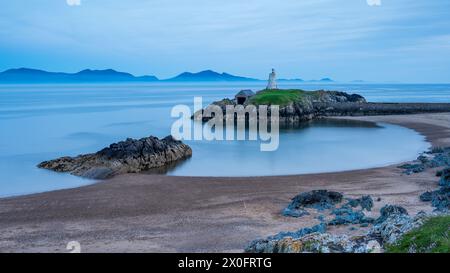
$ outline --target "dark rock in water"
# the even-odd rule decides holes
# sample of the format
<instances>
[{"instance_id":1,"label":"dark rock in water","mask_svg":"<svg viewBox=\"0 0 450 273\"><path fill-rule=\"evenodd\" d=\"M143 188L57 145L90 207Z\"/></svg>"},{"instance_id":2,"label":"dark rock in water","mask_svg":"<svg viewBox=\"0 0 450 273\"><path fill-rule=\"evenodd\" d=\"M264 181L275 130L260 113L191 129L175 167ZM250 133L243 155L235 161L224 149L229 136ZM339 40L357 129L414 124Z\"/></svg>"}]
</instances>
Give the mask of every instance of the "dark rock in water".
<instances>
[{"instance_id":1,"label":"dark rock in water","mask_svg":"<svg viewBox=\"0 0 450 273\"><path fill-rule=\"evenodd\" d=\"M156 137L152 136L138 140L130 139L117 143L112 144L107 148L93 154L80 155L76 157L64 157L57 159L40 163L37 167L53 170L59 172L69 172L74 175L96 179L106 179L118 174L131 173L136 173L154 168L162 167L173 162L190 157L193 154L191 148L187 145L174 139L171 135L161 140Z\"/></svg>"},{"instance_id":2,"label":"dark rock in water","mask_svg":"<svg viewBox=\"0 0 450 273\"><path fill-rule=\"evenodd\" d=\"M355 211L349 206L343 206L342 208L336 209L332 211L332 214L336 215L335 219L331 220L328 224L329 225L343 225L354 224L373 223L375 220L372 218L366 217L364 213L361 211Z\"/></svg>"},{"instance_id":3,"label":"dark rock in water","mask_svg":"<svg viewBox=\"0 0 450 273\"><path fill-rule=\"evenodd\" d=\"M387 205L383 207L382 207L380 211L380 217L374 222L377 224L384 222L388 217L395 215L408 215L408 213L406 209L400 206L392 205Z\"/></svg>"},{"instance_id":4,"label":"dark rock in water","mask_svg":"<svg viewBox=\"0 0 450 273\"><path fill-rule=\"evenodd\" d=\"M368 195L364 196L363 196L360 198L352 199L348 199L348 201L347 205L351 206L351 207L355 208L359 206L364 210L371 211L371 210L373 206L373 199Z\"/></svg>"},{"instance_id":5,"label":"dark rock in water","mask_svg":"<svg viewBox=\"0 0 450 273\"><path fill-rule=\"evenodd\" d=\"M285 210L287 212L290 214L297 212L301 215L303 208L314 208L320 210L328 209L332 208L336 204L341 202L343 197L341 193L331 191L323 190L314 190L314 191L302 193L293 198L292 201Z\"/></svg>"}]
</instances>

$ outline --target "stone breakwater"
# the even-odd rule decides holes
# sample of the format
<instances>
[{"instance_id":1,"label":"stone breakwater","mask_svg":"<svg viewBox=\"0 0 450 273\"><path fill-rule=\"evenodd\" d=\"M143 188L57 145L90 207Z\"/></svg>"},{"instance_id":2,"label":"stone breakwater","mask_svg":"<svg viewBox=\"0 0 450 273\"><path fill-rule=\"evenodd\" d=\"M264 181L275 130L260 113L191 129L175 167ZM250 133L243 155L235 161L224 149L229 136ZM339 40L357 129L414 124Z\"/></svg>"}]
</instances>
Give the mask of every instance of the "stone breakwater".
<instances>
[{"instance_id":1,"label":"stone breakwater","mask_svg":"<svg viewBox=\"0 0 450 273\"><path fill-rule=\"evenodd\" d=\"M108 147L103 149L97 153L81 155L74 157L63 157L53 160L42 162L37 167L52 170L58 172L68 172L74 175L94 179L106 179L118 174L131 173L136 173L164 166L189 157L192 155L192 149L187 145L174 139L171 135L162 139L151 136L139 140L131 139L112 144Z\"/></svg>"},{"instance_id":2,"label":"stone breakwater","mask_svg":"<svg viewBox=\"0 0 450 273\"><path fill-rule=\"evenodd\" d=\"M344 102L318 102L313 104L317 116L360 116L383 115L419 114L420 113L429 113L450 112L450 103L366 103Z\"/></svg>"},{"instance_id":3,"label":"stone breakwater","mask_svg":"<svg viewBox=\"0 0 450 273\"><path fill-rule=\"evenodd\" d=\"M450 103L368 103L365 98L357 94L349 94L344 92L334 91L306 91L298 90L299 96L280 106L279 111L279 117L280 123L297 123L311 120L317 118L343 116L358 116L381 115L412 114L429 113L450 112ZM214 102L209 106L193 115L194 120L200 120L207 121L213 118L214 114L210 117L206 117L201 115L209 107L213 105L218 106L222 109L224 119L226 119L226 106L238 106L237 99L222 99L224 100ZM261 93L266 92L263 90L247 100L243 105L245 107L249 105L261 105L255 99ZM283 96L283 92L289 92L286 90L280 90L272 92L272 96L276 96L278 91L279 96ZM270 108L267 113L270 115ZM264 104L271 105L271 103L265 103ZM259 119L259 111L257 115Z\"/></svg>"}]
</instances>

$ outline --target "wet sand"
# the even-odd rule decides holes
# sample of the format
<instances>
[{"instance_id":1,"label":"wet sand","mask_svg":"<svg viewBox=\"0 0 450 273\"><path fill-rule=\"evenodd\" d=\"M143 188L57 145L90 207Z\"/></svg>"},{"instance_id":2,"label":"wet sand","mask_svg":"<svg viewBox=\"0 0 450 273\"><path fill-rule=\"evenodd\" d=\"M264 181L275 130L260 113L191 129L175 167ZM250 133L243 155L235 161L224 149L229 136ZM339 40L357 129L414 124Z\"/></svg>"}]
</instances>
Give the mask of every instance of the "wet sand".
<instances>
[{"instance_id":1,"label":"wet sand","mask_svg":"<svg viewBox=\"0 0 450 273\"><path fill-rule=\"evenodd\" d=\"M250 240L319 223L314 214L300 219L282 217L280 212L297 193L316 189L338 190L349 197L358 197L369 193L374 199L381 198L375 205L372 215L376 217L380 207L388 203L402 205L412 214L421 210L432 211L430 204L420 202L418 197L420 193L437 187L434 170L409 176L403 175L395 165L381 168L335 173L290 176L242 178L172 177L161 175L135 174L122 175L106 181L83 187L24 196L0 199L0 252L68 252L65 247L69 241L80 241L82 252L241 252ZM424 135L435 146L450 146L450 113L395 116L355 117L348 118L368 121L393 123L414 129ZM363 234L364 229L350 231L348 227L341 227L331 232Z\"/></svg>"}]
</instances>

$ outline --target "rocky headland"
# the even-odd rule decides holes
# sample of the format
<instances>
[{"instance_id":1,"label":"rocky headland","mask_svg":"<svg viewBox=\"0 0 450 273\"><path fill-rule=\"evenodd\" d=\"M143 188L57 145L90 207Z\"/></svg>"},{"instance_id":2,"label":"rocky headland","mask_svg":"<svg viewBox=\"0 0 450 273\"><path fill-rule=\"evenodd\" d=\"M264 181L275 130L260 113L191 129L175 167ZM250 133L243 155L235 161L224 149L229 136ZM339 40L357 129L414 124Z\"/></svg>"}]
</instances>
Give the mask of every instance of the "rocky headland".
<instances>
[{"instance_id":1,"label":"rocky headland","mask_svg":"<svg viewBox=\"0 0 450 273\"><path fill-rule=\"evenodd\" d=\"M302 193L294 197L291 202L282 212L282 216L300 218L310 214L308 210L313 209L321 213L317 218L321 224L300 229L294 232L282 232L264 239L253 240L244 251L251 253L303 253L307 252L324 253L367 253L384 252L386 248L396 245L407 234L421 227L435 216L449 215L450 211L450 147L448 148L435 148L431 151L423 153L415 162L399 166L406 175L413 175L429 169L439 168L436 174L439 178L437 190L426 192L417 197L424 202L431 202L435 212L428 214L422 211L411 217L405 208L395 205L386 205L381 208L378 219L367 217L365 212L371 211L374 205L374 201L370 195L363 196L359 198L344 198L342 193L324 190L316 190ZM338 235L331 233L329 229L337 226L348 226L352 229L363 228L369 228L365 235L360 236ZM413 244L408 247L408 252L416 252L418 247ZM450 230L448 220L444 220L447 226L446 237ZM435 245L430 245L428 251L436 247L436 242ZM433 236L440 236L438 233Z\"/></svg>"},{"instance_id":2,"label":"rocky headland","mask_svg":"<svg viewBox=\"0 0 450 273\"><path fill-rule=\"evenodd\" d=\"M400 206L386 205L381 209L379 218L375 219L365 220L364 217L355 217L352 221L339 223L339 225L345 225L353 223L370 223L372 226L366 234L361 236L337 235L327 231L330 225L336 225L336 223L330 222L324 222L310 228L303 228L295 232L280 233L265 239L256 240L250 243L245 250L247 253L303 253L307 252L320 253L378 253L383 252L383 245L393 244L399 240L402 235L422 225L430 216L421 211L415 216L409 216L407 210ZM340 210L351 210L345 204ZM357 212L352 212L348 215L355 214L363 214L362 210Z\"/></svg>"},{"instance_id":3,"label":"rocky headland","mask_svg":"<svg viewBox=\"0 0 450 273\"><path fill-rule=\"evenodd\" d=\"M171 135L161 139L151 136L139 140L131 139L112 144L98 152L91 154L80 155L75 157L63 157L53 160L42 162L37 167L52 170L58 172L68 172L74 175L94 179L104 179L109 178L115 175L129 173L137 173L155 168L163 167L180 160L188 158L192 155L192 151L190 147L180 141L175 140Z\"/></svg>"},{"instance_id":4,"label":"rocky headland","mask_svg":"<svg viewBox=\"0 0 450 273\"><path fill-rule=\"evenodd\" d=\"M294 89L290 90L275 89L273 90L262 90L246 97L244 102L239 101L237 97L214 102L211 105L219 106L222 110L224 119L226 119L226 106L236 106L240 104L245 107L249 105L259 106L260 105L279 105L279 115L280 123L295 123L307 121L317 118L325 117L348 116L390 115L401 114L410 114L429 113L450 112L450 103L373 103L367 102L363 96L356 94L350 94L338 91L326 91L322 90L314 91L307 91ZM207 121L214 117L200 115L210 106L194 114L193 119ZM268 113L270 116L270 107Z\"/></svg>"}]
</instances>

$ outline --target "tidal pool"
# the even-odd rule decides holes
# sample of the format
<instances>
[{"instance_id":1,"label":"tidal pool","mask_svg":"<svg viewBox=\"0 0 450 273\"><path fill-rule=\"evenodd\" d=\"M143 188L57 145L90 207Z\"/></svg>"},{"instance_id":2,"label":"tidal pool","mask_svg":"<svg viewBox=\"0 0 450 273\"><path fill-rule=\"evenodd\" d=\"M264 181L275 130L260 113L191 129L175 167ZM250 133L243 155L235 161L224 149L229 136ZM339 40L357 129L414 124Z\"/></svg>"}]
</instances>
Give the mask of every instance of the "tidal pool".
<instances>
[{"instance_id":1,"label":"tidal pool","mask_svg":"<svg viewBox=\"0 0 450 273\"><path fill-rule=\"evenodd\" d=\"M139 138L151 135L162 137L169 135L171 126L175 120L170 115L172 107L178 104L192 105L194 96L201 96L205 105L225 97L232 97L241 89L261 90L266 83L210 83L206 84L190 83L121 84L29 85L0 85L0 197L33 193L80 186L96 182L65 174L61 174L35 168L39 162L63 156L73 156L84 153L92 153L110 144L130 137ZM410 129L392 125L367 123L318 121L306 125L301 128L285 128L281 130L279 149L274 152L261 152L259 141L212 142L202 141L186 141L193 149L193 157L167 171L168 175L179 176L254 176L299 174L350 170L383 166L413 159L429 147L423 136ZM302 88L307 90L326 89L348 90L365 95L369 101L398 101L400 97L405 101L439 102L447 99L450 93L450 85L413 86L409 85L346 85L324 86L284 85L280 88Z\"/></svg>"},{"instance_id":2,"label":"tidal pool","mask_svg":"<svg viewBox=\"0 0 450 273\"><path fill-rule=\"evenodd\" d=\"M390 165L410 160L416 157L431 146L425 140L423 136L410 129L390 124L339 120L321 120L310 122L299 127L281 128L279 148L272 152L260 152L260 141L186 141L193 149L193 155L190 159L174 165L168 170L166 174L177 176L261 176L284 175L330 172L361 169Z\"/></svg>"}]
</instances>

